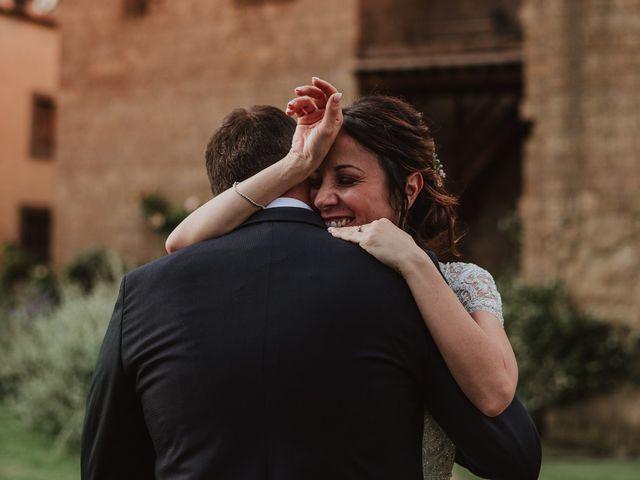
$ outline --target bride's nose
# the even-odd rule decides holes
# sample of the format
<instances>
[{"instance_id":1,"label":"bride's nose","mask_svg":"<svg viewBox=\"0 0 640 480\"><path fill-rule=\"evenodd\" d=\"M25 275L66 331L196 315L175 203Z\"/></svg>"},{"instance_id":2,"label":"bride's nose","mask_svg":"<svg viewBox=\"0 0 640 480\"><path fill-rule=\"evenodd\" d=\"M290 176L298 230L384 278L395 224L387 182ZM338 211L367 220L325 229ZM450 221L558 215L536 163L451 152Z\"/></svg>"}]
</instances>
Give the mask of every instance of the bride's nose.
<instances>
[{"instance_id":1,"label":"bride's nose","mask_svg":"<svg viewBox=\"0 0 640 480\"><path fill-rule=\"evenodd\" d=\"M317 209L322 210L335 205L338 203L338 197L336 193L335 188L327 182L323 182L323 183L318 190L316 196L314 200L314 204Z\"/></svg>"}]
</instances>

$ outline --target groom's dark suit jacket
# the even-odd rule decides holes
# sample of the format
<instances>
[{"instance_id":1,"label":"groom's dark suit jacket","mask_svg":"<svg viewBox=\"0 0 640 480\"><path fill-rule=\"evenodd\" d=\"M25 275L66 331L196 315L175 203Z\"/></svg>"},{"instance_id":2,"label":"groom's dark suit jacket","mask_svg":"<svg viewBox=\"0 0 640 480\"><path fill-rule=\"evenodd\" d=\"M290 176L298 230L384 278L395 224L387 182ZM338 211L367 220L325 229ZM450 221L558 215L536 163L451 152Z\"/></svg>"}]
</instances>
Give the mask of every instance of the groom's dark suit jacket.
<instances>
[{"instance_id":1,"label":"groom's dark suit jacket","mask_svg":"<svg viewBox=\"0 0 640 480\"><path fill-rule=\"evenodd\" d=\"M410 293L402 278L358 247L330 236L317 214L298 208L274 208L257 213L235 232L218 239L206 241L153 262L126 275L100 352L88 400L82 444L82 478L87 479L187 479L246 480L421 479L421 438L425 405L458 446L460 458L476 472L495 479L536 479L540 464L540 448L535 427L517 399L501 417L489 419L472 406L456 385L426 329Z\"/></svg>"}]
</instances>

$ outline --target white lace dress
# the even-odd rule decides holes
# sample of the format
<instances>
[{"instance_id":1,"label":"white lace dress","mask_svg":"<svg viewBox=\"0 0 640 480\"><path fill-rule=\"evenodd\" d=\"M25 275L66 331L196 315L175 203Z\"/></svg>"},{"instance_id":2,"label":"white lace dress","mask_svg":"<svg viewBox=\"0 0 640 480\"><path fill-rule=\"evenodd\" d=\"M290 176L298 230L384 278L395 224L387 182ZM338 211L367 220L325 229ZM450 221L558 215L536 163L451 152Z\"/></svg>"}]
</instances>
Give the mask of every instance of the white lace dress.
<instances>
[{"instance_id":1,"label":"white lace dress","mask_svg":"<svg viewBox=\"0 0 640 480\"><path fill-rule=\"evenodd\" d=\"M485 311L495 315L503 325L504 324L501 298L491 274L475 264L458 262L440 263L441 269L450 286L468 312ZM424 480L447 480L451 478L455 455L455 446L431 416L425 412L422 452L423 476Z\"/></svg>"}]
</instances>

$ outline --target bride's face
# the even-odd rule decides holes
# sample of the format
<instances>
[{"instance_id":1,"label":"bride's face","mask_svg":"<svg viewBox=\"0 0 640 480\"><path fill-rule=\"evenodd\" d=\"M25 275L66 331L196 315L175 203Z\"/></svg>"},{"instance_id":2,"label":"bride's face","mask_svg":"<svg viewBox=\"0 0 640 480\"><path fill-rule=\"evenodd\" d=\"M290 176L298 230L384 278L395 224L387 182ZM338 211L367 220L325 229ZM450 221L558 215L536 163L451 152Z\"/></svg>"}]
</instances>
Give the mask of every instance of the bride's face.
<instances>
[{"instance_id":1,"label":"bride's face","mask_svg":"<svg viewBox=\"0 0 640 480\"><path fill-rule=\"evenodd\" d=\"M398 215L391 206L386 176L376 157L347 134L340 133L322 165L309 179L311 200L328 226L345 226L362 225L384 217L396 223Z\"/></svg>"}]
</instances>

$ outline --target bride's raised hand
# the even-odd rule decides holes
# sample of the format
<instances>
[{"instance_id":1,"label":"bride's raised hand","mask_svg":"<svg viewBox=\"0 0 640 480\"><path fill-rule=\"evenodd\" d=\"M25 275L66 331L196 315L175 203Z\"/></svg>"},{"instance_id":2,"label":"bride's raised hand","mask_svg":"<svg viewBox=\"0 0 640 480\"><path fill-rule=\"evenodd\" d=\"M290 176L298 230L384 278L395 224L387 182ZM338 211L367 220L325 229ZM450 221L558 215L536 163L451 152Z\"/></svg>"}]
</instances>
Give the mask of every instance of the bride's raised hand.
<instances>
[{"instance_id":1,"label":"bride's raised hand","mask_svg":"<svg viewBox=\"0 0 640 480\"><path fill-rule=\"evenodd\" d=\"M316 77L312 77L312 84L294 88L294 92L298 95L288 103L286 113L291 116L296 115L299 124L308 125L312 125L321 120L324 114L328 99L334 94L339 92L333 85L326 81Z\"/></svg>"},{"instance_id":2,"label":"bride's raised hand","mask_svg":"<svg viewBox=\"0 0 640 480\"><path fill-rule=\"evenodd\" d=\"M333 236L357 244L381 262L404 275L419 259L425 257L426 253L416 244L412 237L386 218L383 218L360 226L344 227L340 228L332 227L328 229Z\"/></svg>"},{"instance_id":3,"label":"bride's raised hand","mask_svg":"<svg viewBox=\"0 0 640 480\"><path fill-rule=\"evenodd\" d=\"M342 124L341 94L330 84L320 79L313 78L314 84L296 88L297 97L291 100L287 105L286 113L291 116L295 115L297 119L297 127L292 142L290 154L296 167L305 171L307 175L311 174L320 164L328 152L339 131Z\"/></svg>"}]
</instances>

